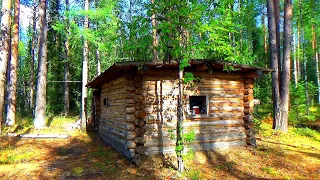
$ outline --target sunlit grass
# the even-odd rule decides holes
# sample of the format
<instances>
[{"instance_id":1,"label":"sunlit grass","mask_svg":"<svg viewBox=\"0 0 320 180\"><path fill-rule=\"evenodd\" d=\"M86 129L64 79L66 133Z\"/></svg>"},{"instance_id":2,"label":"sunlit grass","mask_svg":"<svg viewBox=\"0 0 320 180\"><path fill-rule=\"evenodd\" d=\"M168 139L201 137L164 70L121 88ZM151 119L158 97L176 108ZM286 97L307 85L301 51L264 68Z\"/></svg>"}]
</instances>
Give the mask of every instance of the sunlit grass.
<instances>
[{"instance_id":1,"label":"sunlit grass","mask_svg":"<svg viewBox=\"0 0 320 180\"><path fill-rule=\"evenodd\" d=\"M0 164L13 164L18 163L27 162L31 160L38 155L31 149L16 148L10 147L3 147L5 148L0 148Z\"/></svg>"}]
</instances>

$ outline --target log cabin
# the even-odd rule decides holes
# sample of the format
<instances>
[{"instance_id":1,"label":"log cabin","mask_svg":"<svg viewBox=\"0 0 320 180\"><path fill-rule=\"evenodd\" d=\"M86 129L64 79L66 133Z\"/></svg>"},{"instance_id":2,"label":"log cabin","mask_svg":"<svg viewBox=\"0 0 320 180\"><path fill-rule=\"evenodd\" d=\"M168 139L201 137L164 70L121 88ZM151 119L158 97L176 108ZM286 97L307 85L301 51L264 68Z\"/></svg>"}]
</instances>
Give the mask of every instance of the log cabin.
<instances>
[{"instance_id":1,"label":"log cabin","mask_svg":"<svg viewBox=\"0 0 320 180\"><path fill-rule=\"evenodd\" d=\"M128 158L138 163L142 156L149 156L158 154L175 153L178 97L178 75L179 65L175 63L150 63L129 62L114 64L86 85L93 89L93 121L102 140L110 146ZM194 132L195 140L187 144L194 151L245 145L255 145L253 114L255 102L253 94L254 79L266 72L271 72L271 69L207 60L190 60L190 66L185 68L185 72L192 72L196 80L186 83L183 88L184 132Z\"/></svg>"}]
</instances>

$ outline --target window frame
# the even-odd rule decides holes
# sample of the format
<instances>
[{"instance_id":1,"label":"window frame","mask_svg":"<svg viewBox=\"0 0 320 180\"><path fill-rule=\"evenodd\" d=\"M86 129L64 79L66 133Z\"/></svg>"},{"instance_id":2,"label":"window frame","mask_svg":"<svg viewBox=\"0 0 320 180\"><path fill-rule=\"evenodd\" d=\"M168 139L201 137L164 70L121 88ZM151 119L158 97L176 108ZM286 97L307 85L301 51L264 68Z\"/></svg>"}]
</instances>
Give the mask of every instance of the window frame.
<instances>
[{"instance_id":1,"label":"window frame","mask_svg":"<svg viewBox=\"0 0 320 180\"><path fill-rule=\"evenodd\" d=\"M209 116L209 95L207 94L198 94L196 95L190 95L188 96L187 113L188 117L192 119L203 118L208 118ZM205 101L206 113L204 114L192 114L190 104L190 97L192 97L193 96L205 96Z\"/></svg>"}]
</instances>

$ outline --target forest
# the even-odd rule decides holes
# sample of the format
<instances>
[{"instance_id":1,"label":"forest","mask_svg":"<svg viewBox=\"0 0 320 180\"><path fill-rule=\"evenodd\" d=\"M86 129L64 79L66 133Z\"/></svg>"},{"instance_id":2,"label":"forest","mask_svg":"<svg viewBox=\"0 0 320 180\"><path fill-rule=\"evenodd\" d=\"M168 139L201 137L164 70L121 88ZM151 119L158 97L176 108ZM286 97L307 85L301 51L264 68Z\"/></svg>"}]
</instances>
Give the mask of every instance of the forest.
<instances>
[{"instance_id":1,"label":"forest","mask_svg":"<svg viewBox=\"0 0 320 180\"><path fill-rule=\"evenodd\" d=\"M0 134L16 133L15 129L30 127L37 132L48 127L53 119L73 119L82 131L86 133L86 125L92 118L92 90L85 85L115 63L132 62L155 62L178 63L180 71L189 66L189 61L199 59L221 61L258 67L271 68L272 72L259 76L255 81L254 98L260 100L260 105L253 110L256 133L262 132L266 123L272 125L272 133L280 133L282 137L292 133L292 128L305 128L314 135L319 143L320 91L319 56L320 52L320 0L223 0L169 0L21 0L1 0L0 77ZM237 179L248 177L232 175ZM181 75L181 79L187 79Z\"/></svg>"}]
</instances>

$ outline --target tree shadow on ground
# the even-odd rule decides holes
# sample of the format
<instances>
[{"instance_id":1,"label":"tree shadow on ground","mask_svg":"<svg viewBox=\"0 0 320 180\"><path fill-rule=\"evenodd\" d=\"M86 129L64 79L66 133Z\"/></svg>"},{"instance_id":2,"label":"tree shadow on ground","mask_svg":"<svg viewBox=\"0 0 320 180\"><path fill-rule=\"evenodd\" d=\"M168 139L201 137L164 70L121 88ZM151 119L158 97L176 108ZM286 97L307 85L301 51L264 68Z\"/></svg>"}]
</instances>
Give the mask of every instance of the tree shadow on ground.
<instances>
[{"instance_id":1,"label":"tree shadow on ground","mask_svg":"<svg viewBox=\"0 0 320 180\"><path fill-rule=\"evenodd\" d=\"M226 156L221 153L221 152L213 150L207 150L209 151L204 151L205 156L206 155L208 162L211 166L211 167L216 168L228 175L234 178L244 180L250 179L254 179L265 180L269 178L264 178L258 177L252 174L249 173L251 172L246 172L237 168L236 165L237 163L233 161L227 159Z\"/></svg>"}]
</instances>

